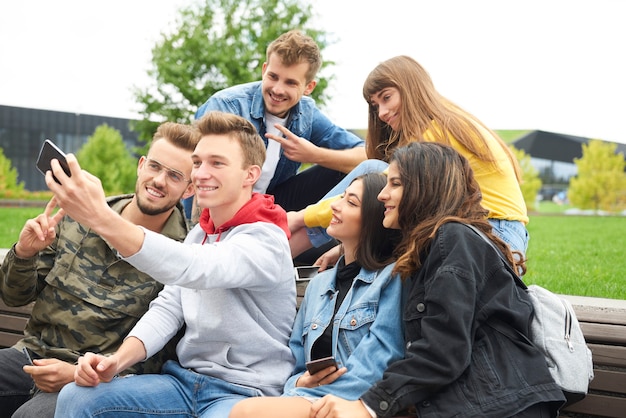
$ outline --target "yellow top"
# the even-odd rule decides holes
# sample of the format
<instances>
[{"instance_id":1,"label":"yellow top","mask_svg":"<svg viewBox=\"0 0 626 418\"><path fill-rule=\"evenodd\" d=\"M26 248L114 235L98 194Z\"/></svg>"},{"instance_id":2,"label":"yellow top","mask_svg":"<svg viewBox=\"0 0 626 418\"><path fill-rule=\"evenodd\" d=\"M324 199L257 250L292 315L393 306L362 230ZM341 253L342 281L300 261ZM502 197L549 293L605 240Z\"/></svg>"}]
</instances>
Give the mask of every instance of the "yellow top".
<instances>
[{"instance_id":1,"label":"yellow top","mask_svg":"<svg viewBox=\"0 0 626 418\"><path fill-rule=\"evenodd\" d=\"M479 129L485 138L490 149L496 160L495 165L478 159L455 139L451 137L451 145L462 155L468 159L481 190L483 200L482 204L489 212L488 218L520 221L527 225L529 220L523 196L513 168L506 153L490 132L479 126ZM306 226L310 228L318 226L326 228L329 224L332 217L330 204L340 196L334 196L309 206L305 209L304 220ZM426 141L435 142L435 138L430 129L423 134Z\"/></svg>"}]
</instances>

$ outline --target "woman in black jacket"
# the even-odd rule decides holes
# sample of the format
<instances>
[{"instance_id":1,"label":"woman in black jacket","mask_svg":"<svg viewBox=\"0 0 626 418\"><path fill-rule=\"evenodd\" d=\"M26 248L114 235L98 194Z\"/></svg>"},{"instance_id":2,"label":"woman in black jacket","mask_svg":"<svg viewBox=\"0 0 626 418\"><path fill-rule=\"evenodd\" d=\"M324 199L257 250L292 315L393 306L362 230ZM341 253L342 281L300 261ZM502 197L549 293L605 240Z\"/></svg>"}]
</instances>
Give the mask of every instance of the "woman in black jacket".
<instances>
[{"instance_id":1,"label":"woman in black jacket","mask_svg":"<svg viewBox=\"0 0 626 418\"><path fill-rule=\"evenodd\" d=\"M525 268L524 261L512 253L507 245L492 233L486 211L481 205L481 193L467 160L450 147L435 143L412 143L395 151L390 163L387 184L378 197L385 203L384 227L402 229L403 238L397 249L398 260L395 269L404 280L404 299L403 316L406 347L405 358L390 365L382 378L355 402L328 395L313 405L312 417L391 417L399 415L425 417L555 417L565 399L561 390L551 377L544 356L535 347L506 337L487 323L498 319L528 336L533 309L527 294L519 288L493 248L465 224L470 224L479 229L502 250L511 265L523 272Z\"/></svg>"}]
</instances>

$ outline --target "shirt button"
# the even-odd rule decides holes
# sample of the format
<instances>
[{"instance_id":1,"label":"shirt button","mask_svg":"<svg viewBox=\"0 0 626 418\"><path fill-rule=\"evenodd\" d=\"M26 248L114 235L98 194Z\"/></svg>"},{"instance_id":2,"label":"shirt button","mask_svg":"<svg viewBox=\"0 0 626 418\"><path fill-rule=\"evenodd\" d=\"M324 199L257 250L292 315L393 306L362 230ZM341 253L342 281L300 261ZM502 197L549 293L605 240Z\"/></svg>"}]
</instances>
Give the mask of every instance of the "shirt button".
<instances>
[{"instance_id":1,"label":"shirt button","mask_svg":"<svg viewBox=\"0 0 626 418\"><path fill-rule=\"evenodd\" d=\"M356 326L357 324L357 322L355 318L352 318L350 322L351 327L352 326Z\"/></svg>"},{"instance_id":2,"label":"shirt button","mask_svg":"<svg viewBox=\"0 0 626 418\"><path fill-rule=\"evenodd\" d=\"M314 330L316 330L318 328L317 324L314 324L310 327Z\"/></svg>"},{"instance_id":3,"label":"shirt button","mask_svg":"<svg viewBox=\"0 0 626 418\"><path fill-rule=\"evenodd\" d=\"M431 404L430 403L428 400L426 400L422 402L422 406L425 407L430 407Z\"/></svg>"},{"instance_id":4,"label":"shirt button","mask_svg":"<svg viewBox=\"0 0 626 418\"><path fill-rule=\"evenodd\" d=\"M420 313L425 311L425 304L423 303L418 303L416 307L417 311L420 312Z\"/></svg>"},{"instance_id":5,"label":"shirt button","mask_svg":"<svg viewBox=\"0 0 626 418\"><path fill-rule=\"evenodd\" d=\"M412 346L412 342L407 342L406 344L406 348L407 350Z\"/></svg>"},{"instance_id":6,"label":"shirt button","mask_svg":"<svg viewBox=\"0 0 626 418\"><path fill-rule=\"evenodd\" d=\"M385 411L389 408L389 404L385 401L381 401L379 405L380 410Z\"/></svg>"}]
</instances>

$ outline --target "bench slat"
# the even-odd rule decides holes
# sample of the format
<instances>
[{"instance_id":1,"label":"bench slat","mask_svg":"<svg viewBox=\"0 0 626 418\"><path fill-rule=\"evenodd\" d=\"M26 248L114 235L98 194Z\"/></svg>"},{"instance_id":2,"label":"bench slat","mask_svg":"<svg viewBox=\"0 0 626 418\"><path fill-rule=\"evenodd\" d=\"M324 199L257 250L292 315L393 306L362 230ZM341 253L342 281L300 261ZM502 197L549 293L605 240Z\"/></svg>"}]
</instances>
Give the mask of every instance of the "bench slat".
<instances>
[{"instance_id":1,"label":"bench slat","mask_svg":"<svg viewBox=\"0 0 626 418\"><path fill-rule=\"evenodd\" d=\"M28 317L17 317L12 315L8 315L4 313L0 313L0 329L8 331L13 331L17 333L22 333L28 320Z\"/></svg>"},{"instance_id":2,"label":"bench slat","mask_svg":"<svg viewBox=\"0 0 626 418\"><path fill-rule=\"evenodd\" d=\"M594 369L594 378L590 383L590 390L594 390L618 393L626 395L626 372L622 372L609 370L602 370Z\"/></svg>"},{"instance_id":3,"label":"bench slat","mask_svg":"<svg viewBox=\"0 0 626 418\"><path fill-rule=\"evenodd\" d=\"M584 414L588 414L592 416L597 416L613 418L624 418L626 411L626 398L611 397L609 396L593 394L588 394L584 399L567 407L563 412L570 412Z\"/></svg>"},{"instance_id":4,"label":"bench slat","mask_svg":"<svg viewBox=\"0 0 626 418\"><path fill-rule=\"evenodd\" d=\"M578 307L574 306L574 310L577 318L579 322L603 323L608 324L622 325L626 325L626 315L622 312L583 309L583 307Z\"/></svg>"},{"instance_id":5,"label":"bench slat","mask_svg":"<svg viewBox=\"0 0 626 418\"><path fill-rule=\"evenodd\" d=\"M23 334L18 334L2 331L0 331L0 348L4 348L13 346L18 341L22 338L23 338Z\"/></svg>"},{"instance_id":6,"label":"bench slat","mask_svg":"<svg viewBox=\"0 0 626 418\"><path fill-rule=\"evenodd\" d=\"M626 326L622 326L605 324L581 322L580 324L587 342L599 342L612 344L626 345Z\"/></svg>"},{"instance_id":7,"label":"bench slat","mask_svg":"<svg viewBox=\"0 0 626 418\"><path fill-rule=\"evenodd\" d=\"M0 298L0 312L4 312L19 316L22 316L29 317L34 303L31 303L24 306L16 307L8 307Z\"/></svg>"},{"instance_id":8,"label":"bench slat","mask_svg":"<svg viewBox=\"0 0 626 418\"><path fill-rule=\"evenodd\" d=\"M626 367L626 346L611 346L589 343L588 346L592 352L594 364L599 365L619 367Z\"/></svg>"}]
</instances>

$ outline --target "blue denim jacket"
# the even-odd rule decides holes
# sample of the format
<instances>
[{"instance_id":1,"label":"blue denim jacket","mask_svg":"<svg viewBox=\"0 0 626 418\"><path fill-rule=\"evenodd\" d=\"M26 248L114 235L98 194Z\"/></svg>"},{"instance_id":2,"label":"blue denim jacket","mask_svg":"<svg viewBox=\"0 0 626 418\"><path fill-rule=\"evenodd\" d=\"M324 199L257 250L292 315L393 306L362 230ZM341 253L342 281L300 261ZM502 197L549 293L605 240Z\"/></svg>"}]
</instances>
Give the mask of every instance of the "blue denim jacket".
<instances>
[{"instance_id":1,"label":"blue denim jacket","mask_svg":"<svg viewBox=\"0 0 626 418\"><path fill-rule=\"evenodd\" d=\"M364 141L348 131L333 124L316 106L314 100L307 96L303 96L299 102L291 110L286 127L297 136L305 138L319 147L339 150L353 148L357 146L364 146ZM265 107L263 99L261 81L258 81L234 86L220 91L211 96L196 112L195 118L200 119L207 111L217 110L239 115L249 120L258 131L267 147L268 139L264 137L266 132L265 115ZM268 187L268 192L286 180L296 175L301 164L286 158L282 152L274 175Z\"/></svg>"},{"instance_id":2,"label":"blue denim jacket","mask_svg":"<svg viewBox=\"0 0 626 418\"><path fill-rule=\"evenodd\" d=\"M304 299L297 314L290 341L290 346L296 361L294 373L285 384L284 396L304 396L321 397L327 394L332 394L351 400L357 399L379 379L389 364L402 358L404 354L404 343L401 313L401 280L396 276L391 275L393 264L377 272L373 272L362 269L355 278L352 286L334 317L335 298L337 291L335 287L336 268L322 272L310 281ZM323 333L326 327L333 326L332 351L339 367L347 367L348 371L341 377L331 384L313 388L295 387L296 381L305 371L305 362L309 360L313 344Z\"/></svg>"}]
</instances>

